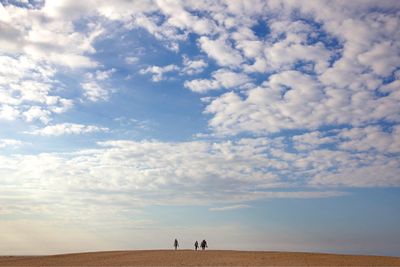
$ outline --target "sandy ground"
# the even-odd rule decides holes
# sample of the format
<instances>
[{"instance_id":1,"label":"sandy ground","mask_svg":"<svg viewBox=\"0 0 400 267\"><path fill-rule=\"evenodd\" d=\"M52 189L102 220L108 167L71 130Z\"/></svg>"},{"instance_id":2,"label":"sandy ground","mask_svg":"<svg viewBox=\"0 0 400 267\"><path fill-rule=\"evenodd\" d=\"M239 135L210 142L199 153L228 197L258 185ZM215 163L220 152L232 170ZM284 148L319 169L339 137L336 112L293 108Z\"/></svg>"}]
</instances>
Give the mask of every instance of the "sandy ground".
<instances>
[{"instance_id":1,"label":"sandy ground","mask_svg":"<svg viewBox=\"0 0 400 267\"><path fill-rule=\"evenodd\" d=\"M219 251L215 250L201 251L180 250L176 251L170 250L150 250L146 251L120 251L83 253L46 256L0 256L0 266L400 266L400 257L367 256L347 255L330 254L308 253L284 252L261 252L239 251Z\"/></svg>"}]
</instances>

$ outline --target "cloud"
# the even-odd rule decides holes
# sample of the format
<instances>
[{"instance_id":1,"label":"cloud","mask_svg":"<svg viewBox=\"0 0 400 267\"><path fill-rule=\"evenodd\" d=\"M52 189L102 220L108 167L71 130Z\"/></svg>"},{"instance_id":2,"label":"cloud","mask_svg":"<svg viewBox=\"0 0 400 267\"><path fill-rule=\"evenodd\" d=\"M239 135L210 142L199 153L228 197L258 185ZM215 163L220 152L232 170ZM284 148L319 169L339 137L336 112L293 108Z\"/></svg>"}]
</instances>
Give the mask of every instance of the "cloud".
<instances>
[{"instance_id":1,"label":"cloud","mask_svg":"<svg viewBox=\"0 0 400 267\"><path fill-rule=\"evenodd\" d=\"M253 89L235 99L245 110L236 115L229 114L229 110L234 109L228 101L228 95L223 94L212 102L204 111L212 116L209 123L211 129L220 134L226 134L233 128L232 135L244 132L259 134L299 128L313 129L326 125L350 124L357 127L369 122L385 121L399 122L396 110L399 101L394 92L382 95L374 93L387 81L382 78L392 74L396 69L399 58L398 33L397 29L398 15L383 12L388 9L396 10L396 4L368 2L362 6L341 2L326 7L325 2L313 3L296 3L252 1L246 4L242 3L170 2L157 2L127 3L119 0L112 4L100 2L73 3L69 0L56 3L48 1L40 8L28 9L11 5L1 5L1 38L3 52L28 55L35 64L50 67L56 73L62 65L71 68L92 68L101 66L90 57L97 52L93 43L109 29L98 18L121 22L126 29L144 28L165 46L178 51L180 43L191 34L204 54L235 76L218 79L214 71L211 76L184 82L184 86L194 91L204 93L217 89L229 89L238 86L238 79L257 81ZM141 74L152 74L152 80L158 82L165 79L166 74L178 71L190 75L200 73L208 63L204 60L190 60L184 57L182 69L174 64L163 66L153 66L140 70ZM83 80L82 86L86 98L92 101L107 99L109 94L104 84ZM2 118L17 117L27 111L9 103L4 103ZM88 17L91 22L81 29L71 22ZM272 97L273 102L252 101L253 95L258 96ZM261 36L252 29L258 25L266 25L267 31ZM292 87L281 100L282 89L277 88ZM280 84L273 84L272 78L281 78ZM302 84L298 85L292 80L298 78ZM368 12L375 7L381 11ZM303 83L309 80L310 89ZM16 101L6 95L7 101ZM136 61L135 56L126 61ZM218 123L226 120L225 126ZM302 101L303 97L311 102ZM294 75L296 71L303 75ZM296 11L297 16L290 16ZM260 72L264 78L260 80Z\"/></svg>"},{"instance_id":2,"label":"cloud","mask_svg":"<svg viewBox=\"0 0 400 267\"><path fill-rule=\"evenodd\" d=\"M236 3L212 4L200 2L195 4L175 2L167 4L159 2L150 9L157 12L144 13L142 7L134 11L134 19L128 23L132 27L142 27L166 45L177 44L186 39L189 33L193 33L199 47L204 53L218 65L242 78L247 77L253 78L260 73L264 74L264 79L251 79L258 83L245 94L222 94L207 106L205 112L211 115L209 127L218 134L235 135L244 132L256 134L262 134L289 129L305 129L312 130L322 126L347 124L358 127L370 122L384 121L396 124L399 120L397 109L399 100L392 91L387 95L376 94L374 90L380 91L385 80L381 77L391 75L396 69L399 54L396 27L399 19L392 13L384 13L388 9L396 10L396 4L369 2L363 6L339 2L326 8L326 2L312 3L296 3L251 1L251 4ZM220 84L236 80L228 77L218 81L214 71L210 77L185 82L184 86L196 92L206 93L218 89L230 89L238 85ZM163 69L154 69L150 67L141 73L153 73L153 81L163 80ZM267 29L263 36L258 36L252 28L258 24L265 25ZM368 12L375 7L380 12ZM179 14L171 11L180 10ZM197 14L208 14L201 17ZM296 16L290 15L297 11ZM244 109L238 110L238 105Z\"/></svg>"},{"instance_id":3,"label":"cloud","mask_svg":"<svg viewBox=\"0 0 400 267\"><path fill-rule=\"evenodd\" d=\"M304 133L306 134L296 135L292 138L294 146L297 150L307 150L319 148L327 145L334 146L338 149L342 150L363 152L374 151L385 154L396 153L400 152L400 140L399 135L400 125L394 125L386 129L384 127L377 125L370 125L365 127L359 127L336 129L328 131L319 131Z\"/></svg>"},{"instance_id":4,"label":"cloud","mask_svg":"<svg viewBox=\"0 0 400 267\"><path fill-rule=\"evenodd\" d=\"M108 128L104 127L100 127L92 125L87 125L71 123L61 123L63 124L59 124L49 125L43 128L34 130L34 131L29 132L29 134L45 136L57 136L69 134L83 134L101 132L108 132L109 130Z\"/></svg>"},{"instance_id":5,"label":"cloud","mask_svg":"<svg viewBox=\"0 0 400 267\"><path fill-rule=\"evenodd\" d=\"M104 71L97 70L95 73L95 75L96 79L102 81L110 78L112 74L116 72L116 70L117 69L113 68L112 69Z\"/></svg>"},{"instance_id":6,"label":"cloud","mask_svg":"<svg viewBox=\"0 0 400 267\"><path fill-rule=\"evenodd\" d=\"M252 207L250 205L240 204L238 205L227 206L221 207L216 207L208 209L211 211L227 211L241 209L248 208Z\"/></svg>"},{"instance_id":7,"label":"cloud","mask_svg":"<svg viewBox=\"0 0 400 267\"><path fill-rule=\"evenodd\" d=\"M112 75L116 71L115 67L111 69L102 71L97 69L95 72L89 72L85 74L85 81L80 84L84 92L83 96L90 101L95 102L102 100L108 100L110 94L113 90L108 88L112 86L107 83Z\"/></svg>"},{"instance_id":8,"label":"cloud","mask_svg":"<svg viewBox=\"0 0 400 267\"><path fill-rule=\"evenodd\" d=\"M11 147L18 147L22 145L23 143L22 141L14 139L0 139L0 148Z\"/></svg>"},{"instance_id":9,"label":"cloud","mask_svg":"<svg viewBox=\"0 0 400 267\"><path fill-rule=\"evenodd\" d=\"M83 33L76 31L70 19L74 17L63 11L70 11L69 14L78 13L82 14L84 5L79 3L71 9L72 5L69 3L70 7L63 6L64 2L59 5L55 5L52 1L47 1L42 9L28 9L12 5L0 6L1 12L3 15L0 21L3 30L0 39L5 44L0 51L28 55L34 60L51 62L53 64L66 66L72 68L84 68L97 66L97 63L89 58L86 54L94 53L95 49L91 44L104 30L90 23L88 33Z\"/></svg>"},{"instance_id":10,"label":"cloud","mask_svg":"<svg viewBox=\"0 0 400 267\"><path fill-rule=\"evenodd\" d=\"M0 158L0 166L9 166L2 171L6 179L0 183L18 186L25 184L30 187L19 187L19 189L45 188L51 192L64 191L69 194L80 192L86 192L94 197L106 197L103 192L110 192L116 199L121 198L129 202L135 199L144 205L157 204L178 204L241 203L262 198L300 198L331 197L344 194L340 191L318 190L293 190L293 184L285 181L286 174L292 168L297 168L298 177L292 177L292 180L304 185L303 174L310 171L296 167L303 156L281 151L278 140L258 139L242 139L235 141L222 141L213 143L204 141L196 141L176 143L149 141L136 142L127 140L111 140L98 143L98 147L66 153L43 153L35 155L16 155ZM35 134L52 135L71 134L98 131L98 128L68 124L51 126L37 131ZM322 154L318 157L327 164L331 160L338 160L338 154ZM353 164L347 158L343 158L343 164ZM314 159L310 157L310 163Z\"/></svg>"},{"instance_id":11,"label":"cloud","mask_svg":"<svg viewBox=\"0 0 400 267\"><path fill-rule=\"evenodd\" d=\"M356 128L348 129L340 131L339 136L343 140L340 144L340 148L355 151L367 151L373 149L377 150L383 153L400 153L400 125L395 125L389 133L389 131L385 131L379 126L369 126L362 128Z\"/></svg>"},{"instance_id":12,"label":"cloud","mask_svg":"<svg viewBox=\"0 0 400 267\"><path fill-rule=\"evenodd\" d=\"M359 84L351 91L325 85L313 76L296 71L286 71L270 76L268 81L260 86L249 89L244 96L231 92L222 95L214 99L206 108L206 112L213 115L209 122L210 127L218 134L227 135L234 135L242 132L263 133L278 132L284 129L314 129L326 125L335 125L348 124L356 126L371 122L377 122L383 120L389 122L396 122L400 121L398 114L399 100L395 93L391 93L379 97L372 91Z\"/></svg>"},{"instance_id":13,"label":"cloud","mask_svg":"<svg viewBox=\"0 0 400 267\"><path fill-rule=\"evenodd\" d=\"M345 187L399 186L398 172L400 168L400 161L384 152L377 153L370 150L356 151L341 148L339 141L329 147L317 146L309 150L294 151L290 148L291 138L275 138L243 138L235 140L177 142L114 140L98 142L98 146L92 148L60 153L43 153L35 155L18 155L0 156L0 166L8 166L2 169L4 185L14 185L27 190L44 187L51 192L64 191L69 194L80 192L87 192L95 199L109 192L117 199L120 197L128 202L135 200L145 205L158 204L180 204L241 203L259 199L274 198L317 198L341 196L346 193L338 189ZM51 125L37 130L32 134L46 135L77 134L108 131L101 127L72 124ZM286 178L290 175L290 181Z\"/></svg>"},{"instance_id":14,"label":"cloud","mask_svg":"<svg viewBox=\"0 0 400 267\"><path fill-rule=\"evenodd\" d=\"M343 169L339 172L335 173L327 173L318 175L313 179L310 182L311 185L326 187L326 186L347 187L397 187L400 182L400 178L398 175L399 165L397 161L392 160L384 164L374 164L370 166L366 166L357 168L347 168Z\"/></svg>"},{"instance_id":15,"label":"cloud","mask_svg":"<svg viewBox=\"0 0 400 267\"><path fill-rule=\"evenodd\" d=\"M48 188L54 192L87 192L93 202L106 192L115 193L113 201L154 203L205 203L204 196L211 203L237 203L271 197L329 197L344 194L336 188L398 186L399 162L395 154L399 152L398 125L400 121L399 72L399 29L398 3L389 1L348 2L246 1L212 2L206 1L142 1L130 2L119 0L111 2L73 1L47 1L31 9L9 4L0 7L0 119L45 124L32 132L39 135L81 134L108 131L104 127L69 123L51 124L53 116L67 111L79 100L97 101L110 99L112 74L118 69L107 69L95 41L109 34L115 25L123 25L116 34L145 29L160 44L175 52L193 42L199 48L190 47L190 55L184 56L181 67L174 62L165 66L150 65L139 73L149 74L154 82L162 82L174 74L196 75L201 73L201 77L187 81L181 86L202 94L209 128L209 140L180 142L112 140L101 142L94 148L72 152L0 156L3 186L20 185L29 193L38 188ZM65 75L83 87L79 92L70 92L72 87L59 80ZM137 57L125 57L126 64L135 64ZM211 72L202 72L207 67Z\"/></svg>"},{"instance_id":16,"label":"cloud","mask_svg":"<svg viewBox=\"0 0 400 267\"><path fill-rule=\"evenodd\" d=\"M208 65L203 59L196 60L192 60L188 58L188 57L184 55L183 58L183 65L182 72L188 75L192 75L201 73Z\"/></svg>"},{"instance_id":17,"label":"cloud","mask_svg":"<svg viewBox=\"0 0 400 267\"><path fill-rule=\"evenodd\" d=\"M127 56L129 57L125 57L125 59L124 59L126 63L131 65L137 62L138 62L139 58L137 57L131 56Z\"/></svg>"},{"instance_id":18,"label":"cloud","mask_svg":"<svg viewBox=\"0 0 400 267\"><path fill-rule=\"evenodd\" d=\"M81 86L84 91L84 96L89 100L95 102L101 100L107 100L109 95L109 93L107 89L106 89L101 85L94 81L89 81L87 82L81 83Z\"/></svg>"},{"instance_id":19,"label":"cloud","mask_svg":"<svg viewBox=\"0 0 400 267\"><path fill-rule=\"evenodd\" d=\"M181 3L174 1L164 2L166 1L156 1L159 7L161 12L168 16L166 23L181 30L188 30L195 33L202 35L203 34L209 34L213 32L215 25L209 20L198 17L193 15L189 12L187 12Z\"/></svg>"},{"instance_id":20,"label":"cloud","mask_svg":"<svg viewBox=\"0 0 400 267\"><path fill-rule=\"evenodd\" d=\"M360 62L371 67L376 74L384 76L389 76L392 72L398 68L400 60L400 46L392 44L389 42L381 42L383 43L376 44L368 51L362 54L358 55L358 58Z\"/></svg>"},{"instance_id":21,"label":"cloud","mask_svg":"<svg viewBox=\"0 0 400 267\"><path fill-rule=\"evenodd\" d=\"M171 72L174 72L179 70L179 68L177 65L171 64L170 65L162 66L163 67L157 66L150 66L145 69L141 69L139 73L143 75L146 74L152 74L152 81L157 82L159 82L165 79L164 74Z\"/></svg>"},{"instance_id":22,"label":"cloud","mask_svg":"<svg viewBox=\"0 0 400 267\"><path fill-rule=\"evenodd\" d=\"M225 69L221 69L212 73L212 79L208 80L209 79L198 79L184 82L184 86L194 92L201 93L205 93L211 90L214 90L222 88L228 88L239 87L248 83L252 80L250 77L243 73L239 73L235 72Z\"/></svg>"},{"instance_id":23,"label":"cloud","mask_svg":"<svg viewBox=\"0 0 400 267\"><path fill-rule=\"evenodd\" d=\"M5 120L10 120L8 121L14 120L18 117L20 116L20 112L18 110L11 106L10 105L2 104L0 107L0 119Z\"/></svg>"},{"instance_id":24,"label":"cloud","mask_svg":"<svg viewBox=\"0 0 400 267\"><path fill-rule=\"evenodd\" d=\"M39 120L45 123L49 122L50 118L52 114L66 112L73 104L73 100L62 97L55 94L56 86L58 82L54 77L56 72L54 68L45 64L38 63L30 58L25 56L11 57L13 56L0 55L0 64L3 66L0 71L0 117L9 120L14 120L18 118L22 118L29 122Z\"/></svg>"},{"instance_id":25,"label":"cloud","mask_svg":"<svg viewBox=\"0 0 400 267\"><path fill-rule=\"evenodd\" d=\"M313 132L311 132L299 135L295 135L292 139L294 144L294 147L298 150L309 150L317 148L321 145L331 144L335 144L339 141L337 137L335 136L328 136L324 135L324 133L317 131Z\"/></svg>"},{"instance_id":26,"label":"cloud","mask_svg":"<svg viewBox=\"0 0 400 267\"><path fill-rule=\"evenodd\" d=\"M211 58L215 60L221 66L227 66L234 67L240 65L243 61L241 54L236 50L232 48L230 44L226 40L222 38L214 40L204 36L199 39L199 44L202 50Z\"/></svg>"}]
</instances>

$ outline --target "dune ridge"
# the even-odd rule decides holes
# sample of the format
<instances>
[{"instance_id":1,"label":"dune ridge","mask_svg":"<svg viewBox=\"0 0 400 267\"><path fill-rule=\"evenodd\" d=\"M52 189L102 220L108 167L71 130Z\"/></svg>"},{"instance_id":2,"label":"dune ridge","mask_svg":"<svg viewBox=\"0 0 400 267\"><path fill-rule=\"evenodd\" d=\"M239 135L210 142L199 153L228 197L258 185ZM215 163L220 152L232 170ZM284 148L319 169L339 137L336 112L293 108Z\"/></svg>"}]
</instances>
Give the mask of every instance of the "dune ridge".
<instances>
[{"instance_id":1,"label":"dune ridge","mask_svg":"<svg viewBox=\"0 0 400 267\"><path fill-rule=\"evenodd\" d=\"M107 251L66 254L43 256L0 256L0 266L400 266L400 257L374 256L348 255L316 253L290 252L277 252L243 251L209 250L205 251L180 250L176 251L170 250L136 250L134 251Z\"/></svg>"}]
</instances>

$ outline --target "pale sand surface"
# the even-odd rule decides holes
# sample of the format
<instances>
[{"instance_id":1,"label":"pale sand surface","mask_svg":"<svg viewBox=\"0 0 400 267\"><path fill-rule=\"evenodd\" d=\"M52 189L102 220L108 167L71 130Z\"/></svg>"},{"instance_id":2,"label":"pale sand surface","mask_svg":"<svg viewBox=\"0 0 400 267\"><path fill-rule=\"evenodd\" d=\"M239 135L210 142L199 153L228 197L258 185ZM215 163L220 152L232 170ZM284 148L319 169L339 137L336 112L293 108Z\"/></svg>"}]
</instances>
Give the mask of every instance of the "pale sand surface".
<instances>
[{"instance_id":1,"label":"pale sand surface","mask_svg":"<svg viewBox=\"0 0 400 267\"><path fill-rule=\"evenodd\" d=\"M262 252L240 251L220 251L216 250L202 251L178 250L179 251L167 250L145 250L141 251L120 251L98 252L56 255L48 256L0 256L0 266L400 266L400 257L369 256L347 255L312 253L282 252Z\"/></svg>"}]
</instances>

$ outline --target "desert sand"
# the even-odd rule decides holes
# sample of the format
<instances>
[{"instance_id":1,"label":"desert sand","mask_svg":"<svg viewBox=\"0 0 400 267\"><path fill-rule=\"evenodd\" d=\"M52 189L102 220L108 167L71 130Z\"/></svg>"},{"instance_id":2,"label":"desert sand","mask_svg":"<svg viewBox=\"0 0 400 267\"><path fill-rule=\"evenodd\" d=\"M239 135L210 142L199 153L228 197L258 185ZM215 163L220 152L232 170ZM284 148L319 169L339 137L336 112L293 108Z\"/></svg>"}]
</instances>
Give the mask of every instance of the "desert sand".
<instances>
[{"instance_id":1,"label":"desert sand","mask_svg":"<svg viewBox=\"0 0 400 267\"><path fill-rule=\"evenodd\" d=\"M170 250L145 250L141 251L121 251L99 252L68 254L45 256L0 256L0 266L400 266L400 257L368 256L331 254L289 252L263 252L241 251L228 251L214 250L202 251L180 250L176 251Z\"/></svg>"}]
</instances>

